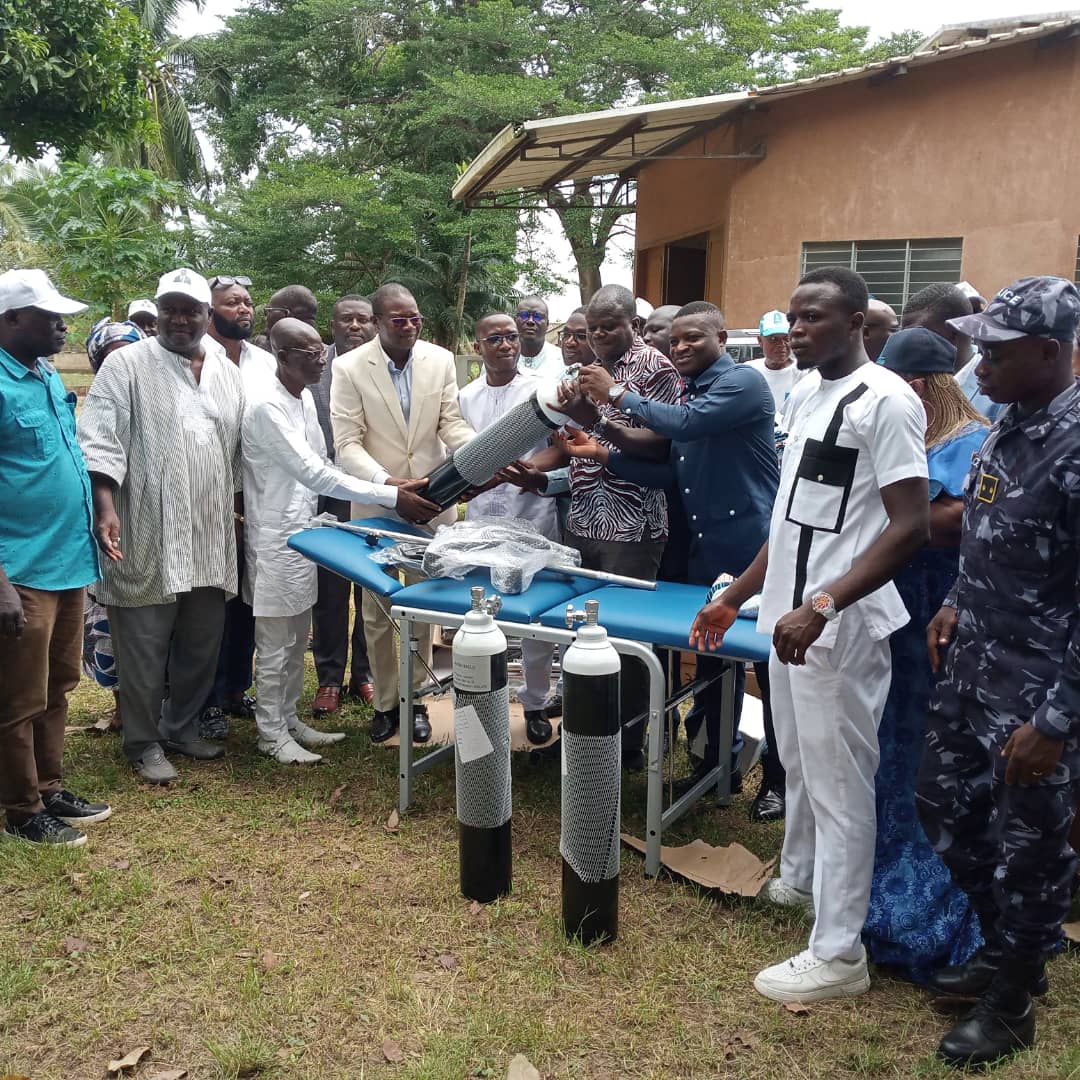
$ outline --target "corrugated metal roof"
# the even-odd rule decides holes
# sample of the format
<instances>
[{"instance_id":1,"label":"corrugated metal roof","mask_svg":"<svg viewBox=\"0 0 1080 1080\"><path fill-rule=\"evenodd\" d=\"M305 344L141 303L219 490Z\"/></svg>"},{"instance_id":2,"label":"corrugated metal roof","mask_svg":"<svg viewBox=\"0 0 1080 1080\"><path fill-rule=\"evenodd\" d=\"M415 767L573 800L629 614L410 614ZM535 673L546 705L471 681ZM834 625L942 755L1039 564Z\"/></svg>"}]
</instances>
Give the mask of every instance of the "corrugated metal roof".
<instances>
[{"instance_id":1,"label":"corrugated metal roof","mask_svg":"<svg viewBox=\"0 0 1080 1080\"><path fill-rule=\"evenodd\" d=\"M1056 35L1080 34L1080 12L1068 12L1029 26L1019 19L1000 20L1001 30L990 23L944 27L921 44L917 52L874 63L743 92L530 121L505 127L470 164L453 188L453 197L467 202L506 191L541 192L567 180L601 177L633 172L648 159L673 155L694 138L729 120L759 99L791 97L823 88L877 76L886 77L963 55Z\"/></svg>"}]
</instances>

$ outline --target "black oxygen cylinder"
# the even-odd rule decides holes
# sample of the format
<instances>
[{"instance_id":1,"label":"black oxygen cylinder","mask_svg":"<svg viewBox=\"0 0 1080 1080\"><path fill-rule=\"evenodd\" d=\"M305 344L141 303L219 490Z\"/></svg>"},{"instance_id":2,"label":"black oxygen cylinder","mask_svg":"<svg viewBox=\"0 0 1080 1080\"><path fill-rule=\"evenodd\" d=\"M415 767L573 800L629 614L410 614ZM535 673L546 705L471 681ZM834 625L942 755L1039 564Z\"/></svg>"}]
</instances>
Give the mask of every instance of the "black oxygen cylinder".
<instances>
[{"instance_id":1,"label":"black oxygen cylinder","mask_svg":"<svg viewBox=\"0 0 1080 1080\"><path fill-rule=\"evenodd\" d=\"M562 778L562 808L560 850L562 857L562 918L566 934L588 944L594 941L610 942L617 938L620 854L621 785L620 660L603 627L598 625L598 601L586 601L586 621L563 657Z\"/></svg>"},{"instance_id":2,"label":"black oxygen cylinder","mask_svg":"<svg viewBox=\"0 0 1080 1080\"><path fill-rule=\"evenodd\" d=\"M549 393L542 386L539 391L507 412L494 423L458 449L449 458L430 473L429 483L418 493L444 509L455 504L467 488L485 483L499 471L527 453L554 430L565 424L568 418L540 399L541 394Z\"/></svg>"},{"instance_id":3,"label":"black oxygen cylinder","mask_svg":"<svg viewBox=\"0 0 1080 1080\"><path fill-rule=\"evenodd\" d=\"M491 608L497 611L498 598L486 602L482 586L471 589L472 607L453 640L452 656L455 703L455 766L461 891L466 898L486 903L510 892L512 879L510 732L506 637L492 619Z\"/></svg>"}]
</instances>

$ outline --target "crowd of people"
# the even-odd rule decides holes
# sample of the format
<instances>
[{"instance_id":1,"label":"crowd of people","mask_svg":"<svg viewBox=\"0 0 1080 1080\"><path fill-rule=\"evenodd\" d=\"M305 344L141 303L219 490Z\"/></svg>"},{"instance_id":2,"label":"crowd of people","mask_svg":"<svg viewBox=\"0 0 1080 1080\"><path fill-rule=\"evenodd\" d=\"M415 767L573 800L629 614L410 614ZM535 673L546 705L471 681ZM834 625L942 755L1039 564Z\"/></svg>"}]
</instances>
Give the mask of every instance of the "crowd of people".
<instances>
[{"instance_id":1,"label":"crowd of people","mask_svg":"<svg viewBox=\"0 0 1080 1080\"><path fill-rule=\"evenodd\" d=\"M1046 991L1045 963L1058 947L1077 866L1070 836L1080 791L1080 390L1074 372L1080 293L1060 277L1021 278L986 302L967 285L935 284L910 297L899 316L851 270L830 266L804 275L786 305L760 317L761 359L735 363L721 310L704 300L642 312L629 290L607 285L569 316L551 344L547 303L535 295L475 323L479 376L460 388L453 354L422 339L423 317L411 292L396 282L336 301L325 347L313 292L291 284L271 296L260 347L248 278L178 269L162 275L154 298L131 301L127 321L100 320L86 342L94 378L80 413L49 360L66 342L65 317L84 310L35 269L0 274L0 794L9 838L78 847L111 809L65 788L62 761L67 698L84 668L114 692L124 754L143 781L166 785L178 775L168 755L219 758L232 715L254 718L258 749L283 765L312 764L346 733L321 730L349 695L372 706L371 742L397 733L400 694L393 627L373 597L290 550L286 541L320 512L344 520L388 514L431 529L456 517L423 497L428 475L455 449L537 391L574 422L467 496L466 516L516 519L578 551L586 568L701 585L703 605L688 635L702 676L716 675L724 636L744 605L756 605L758 629L773 641L769 662L755 665L766 730L762 777L750 817L786 821L780 869L762 899L813 916L808 949L757 974L756 990L775 1001L804 1002L858 994L870 987L868 957L936 990L977 1000L941 1042L940 1055L955 1065L990 1061L1034 1041L1033 997ZM531 742L548 743L559 708L550 644L523 641L521 701ZM678 789L689 790L739 745L721 746L719 679L698 694L684 721L692 766ZM641 769L643 727L631 722L646 682L643 664L623 659L623 764ZM309 633L319 685L307 719L299 711ZM419 701L411 738L430 740L430 719Z\"/></svg>"}]
</instances>

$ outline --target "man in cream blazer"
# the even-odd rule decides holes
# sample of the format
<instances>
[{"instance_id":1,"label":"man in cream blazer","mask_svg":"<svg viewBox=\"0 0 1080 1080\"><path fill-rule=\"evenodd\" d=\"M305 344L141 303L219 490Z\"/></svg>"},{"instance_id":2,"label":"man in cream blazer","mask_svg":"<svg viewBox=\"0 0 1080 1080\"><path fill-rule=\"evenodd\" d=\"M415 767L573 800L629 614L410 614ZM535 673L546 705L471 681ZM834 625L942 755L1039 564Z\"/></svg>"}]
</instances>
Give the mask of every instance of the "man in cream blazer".
<instances>
[{"instance_id":1,"label":"man in cream blazer","mask_svg":"<svg viewBox=\"0 0 1080 1080\"><path fill-rule=\"evenodd\" d=\"M373 316L378 332L375 339L336 358L329 403L338 463L342 469L363 480L390 485L429 475L453 451L476 435L460 414L453 354L419 338L423 320L412 294L401 284L387 284L378 289L372 297ZM391 736L398 726L398 680L393 629L368 592L364 591L363 614L374 687L374 714L371 741L380 743ZM420 742L431 737L425 709L418 709L413 738ZM430 628L417 626L422 653L430 658ZM378 516L385 512L373 507L353 504L353 517ZM451 508L431 522L433 526L455 520L457 508Z\"/></svg>"}]
</instances>

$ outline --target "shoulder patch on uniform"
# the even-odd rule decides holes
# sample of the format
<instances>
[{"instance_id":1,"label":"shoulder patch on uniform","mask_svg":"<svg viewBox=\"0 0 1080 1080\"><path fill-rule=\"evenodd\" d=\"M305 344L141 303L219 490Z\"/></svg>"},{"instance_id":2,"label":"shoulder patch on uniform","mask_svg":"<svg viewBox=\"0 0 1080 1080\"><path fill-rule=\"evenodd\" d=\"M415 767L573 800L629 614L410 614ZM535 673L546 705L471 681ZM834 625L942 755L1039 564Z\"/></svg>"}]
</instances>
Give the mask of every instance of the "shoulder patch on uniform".
<instances>
[{"instance_id":1,"label":"shoulder patch on uniform","mask_svg":"<svg viewBox=\"0 0 1080 1080\"><path fill-rule=\"evenodd\" d=\"M985 503L991 503L995 502L999 482L999 478L984 472L980 472L978 482L978 486L976 492L976 499Z\"/></svg>"}]
</instances>

